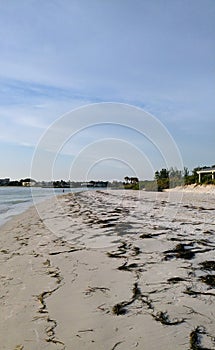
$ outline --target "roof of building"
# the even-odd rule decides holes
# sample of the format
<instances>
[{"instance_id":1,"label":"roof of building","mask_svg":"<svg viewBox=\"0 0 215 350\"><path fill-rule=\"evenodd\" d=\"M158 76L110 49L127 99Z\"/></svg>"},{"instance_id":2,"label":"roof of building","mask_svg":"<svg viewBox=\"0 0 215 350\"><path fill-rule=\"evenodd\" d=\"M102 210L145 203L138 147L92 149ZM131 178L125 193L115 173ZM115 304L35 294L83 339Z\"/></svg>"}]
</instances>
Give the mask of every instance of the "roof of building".
<instances>
[{"instance_id":1,"label":"roof of building","mask_svg":"<svg viewBox=\"0 0 215 350\"><path fill-rule=\"evenodd\" d=\"M208 172L215 171L215 166L211 167L206 167L198 170L197 173L204 172Z\"/></svg>"}]
</instances>

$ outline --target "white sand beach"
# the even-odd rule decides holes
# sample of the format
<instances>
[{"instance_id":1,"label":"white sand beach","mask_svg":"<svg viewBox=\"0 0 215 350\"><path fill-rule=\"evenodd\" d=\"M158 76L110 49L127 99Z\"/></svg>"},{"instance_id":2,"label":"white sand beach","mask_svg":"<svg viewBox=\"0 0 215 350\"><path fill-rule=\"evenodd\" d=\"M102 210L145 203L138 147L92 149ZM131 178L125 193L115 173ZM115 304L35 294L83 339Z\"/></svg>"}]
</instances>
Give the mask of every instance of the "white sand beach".
<instances>
[{"instance_id":1,"label":"white sand beach","mask_svg":"<svg viewBox=\"0 0 215 350\"><path fill-rule=\"evenodd\" d=\"M215 185L203 184L190 184L192 185L177 186L177 187L166 190L165 191L167 192L172 191L176 192L180 192L197 193L204 193L215 194Z\"/></svg>"},{"instance_id":2,"label":"white sand beach","mask_svg":"<svg viewBox=\"0 0 215 350\"><path fill-rule=\"evenodd\" d=\"M0 241L1 259L0 270L1 288L0 297L1 307L0 334L1 350L59 350L84 349L114 350L127 349L162 350L215 349L215 253L215 193L177 192L153 193L141 191L108 191L90 191L64 195L48 201L38 204L38 211L33 207L1 227Z\"/></svg>"}]
</instances>

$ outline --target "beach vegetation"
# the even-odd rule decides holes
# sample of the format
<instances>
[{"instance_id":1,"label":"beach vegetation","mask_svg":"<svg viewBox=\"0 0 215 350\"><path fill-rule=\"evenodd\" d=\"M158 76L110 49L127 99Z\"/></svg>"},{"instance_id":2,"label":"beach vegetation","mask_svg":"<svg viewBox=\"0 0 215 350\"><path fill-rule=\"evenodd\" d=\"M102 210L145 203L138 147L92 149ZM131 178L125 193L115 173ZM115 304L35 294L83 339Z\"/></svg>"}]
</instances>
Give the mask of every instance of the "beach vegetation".
<instances>
[{"instance_id":1,"label":"beach vegetation","mask_svg":"<svg viewBox=\"0 0 215 350\"><path fill-rule=\"evenodd\" d=\"M198 166L193 169L191 175L188 168L186 167L185 166L183 170L179 170L176 168L171 167L170 169L162 168L159 172L158 169L155 173L155 180L157 183L157 191L162 191L169 188L174 188L177 186L190 185L199 183L199 176L198 171L210 168L211 167L205 166L202 167ZM215 181L212 177L210 173L209 174L205 173L207 174L202 174L200 184L214 184L215 186ZM211 168L215 168L213 165Z\"/></svg>"},{"instance_id":2,"label":"beach vegetation","mask_svg":"<svg viewBox=\"0 0 215 350\"><path fill-rule=\"evenodd\" d=\"M138 178L136 177L131 177L125 176L124 178L125 182L123 183L124 187L124 189L128 189L139 190L140 188L140 182Z\"/></svg>"},{"instance_id":3,"label":"beach vegetation","mask_svg":"<svg viewBox=\"0 0 215 350\"><path fill-rule=\"evenodd\" d=\"M197 172L198 171L201 169L202 169L202 168L198 166L199 167L195 167L192 171L192 174L191 175L187 174L187 175L184 180L185 180L185 185L189 185L193 184L198 183L199 176Z\"/></svg>"},{"instance_id":4,"label":"beach vegetation","mask_svg":"<svg viewBox=\"0 0 215 350\"><path fill-rule=\"evenodd\" d=\"M169 171L167 169L163 168L159 171L156 171L155 174L155 179L157 182L157 190L160 192L164 190L169 188Z\"/></svg>"},{"instance_id":5,"label":"beach vegetation","mask_svg":"<svg viewBox=\"0 0 215 350\"><path fill-rule=\"evenodd\" d=\"M201 166L196 167L192 170L192 174L190 176L189 173L184 177L184 183L185 185L189 185L199 183L199 176L197 172L200 170L207 170L208 168L214 168L215 170L215 166L213 164L211 167L209 166ZM206 173L201 175L201 180L200 184L206 184L204 185L211 184L215 185L215 180L213 179L212 178L211 174Z\"/></svg>"},{"instance_id":6,"label":"beach vegetation","mask_svg":"<svg viewBox=\"0 0 215 350\"><path fill-rule=\"evenodd\" d=\"M157 183L157 181L155 180L149 181L151 180L149 180L143 181L143 184L145 191L150 191L154 192L158 190Z\"/></svg>"},{"instance_id":7,"label":"beach vegetation","mask_svg":"<svg viewBox=\"0 0 215 350\"><path fill-rule=\"evenodd\" d=\"M170 188L174 188L178 186L188 185L195 184L199 183L199 177L198 172L201 168L201 170L208 169L208 166L199 167L199 166L194 168L190 175L189 169L185 166L183 170L179 170L176 168L171 167L168 169L164 168L156 171L154 176L154 180L148 181L143 181L142 187L147 191L162 191ZM211 174L203 174L201 177L201 184L215 184L215 180L211 178Z\"/></svg>"}]
</instances>

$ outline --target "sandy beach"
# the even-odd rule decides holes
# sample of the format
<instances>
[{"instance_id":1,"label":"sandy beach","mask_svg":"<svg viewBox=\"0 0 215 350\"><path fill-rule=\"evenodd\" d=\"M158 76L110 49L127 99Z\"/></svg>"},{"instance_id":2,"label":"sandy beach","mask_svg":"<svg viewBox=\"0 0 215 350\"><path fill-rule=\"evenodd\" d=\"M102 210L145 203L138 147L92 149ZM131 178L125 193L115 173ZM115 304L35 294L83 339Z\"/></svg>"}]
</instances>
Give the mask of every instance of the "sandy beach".
<instances>
[{"instance_id":1,"label":"sandy beach","mask_svg":"<svg viewBox=\"0 0 215 350\"><path fill-rule=\"evenodd\" d=\"M1 350L59 350L84 349L114 350L127 349L162 350L215 349L215 239L215 193L182 192L153 193L141 191L90 191L63 195L39 204L13 219L1 228L1 261L0 268L1 290L0 294L1 310L0 328Z\"/></svg>"}]
</instances>

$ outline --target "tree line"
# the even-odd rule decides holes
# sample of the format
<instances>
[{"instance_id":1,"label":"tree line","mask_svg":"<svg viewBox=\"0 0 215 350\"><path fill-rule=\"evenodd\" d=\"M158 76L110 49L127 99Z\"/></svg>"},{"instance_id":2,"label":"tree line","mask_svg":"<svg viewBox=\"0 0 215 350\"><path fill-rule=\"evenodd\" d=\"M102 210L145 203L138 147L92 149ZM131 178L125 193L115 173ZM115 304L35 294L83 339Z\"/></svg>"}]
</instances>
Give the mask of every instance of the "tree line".
<instances>
[{"instance_id":1,"label":"tree line","mask_svg":"<svg viewBox=\"0 0 215 350\"><path fill-rule=\"evenodd\" d=\"M149 191L160 191L178 186L188 185L198 183L199 179L198 170L207 169L208 165L203 167L195 167L190 173L188 168L185 166L183 170L179 170L176 168L171 167L170 169L163 168L159 171L157 170L154 176L154 180L139 181L139 179L135 177L131 178L127 176L123 179L125 180L124 184L124 188L129 189L140 189L144 188ZM201 184L215 184L215 180L212 179L210 174L204 174L201 178ZM212 165L212 168L215 168L215 165Z\"/></svg>"},{"instance_id":2,"label":"tree line","mask_svg":"<svg viewBox=\"0 0 215 350\"><path fill-rule=\"evenodd\" d=\"M208 166L203 166L205 167L195 167L190 174L188 168L184 167L184 170L179 170L175 168L171 168L168 170L164 168L159 171L155 171L155 179L157 183L157 187L158 191L162 191L164 189L173 188L177 186L188 185L194 184L199 182L199 176L197 172L197 171L208 168ZM204 174L201 178L201 184L215 184L215 182L212 178L210 174ZM215 165L211 166L215 168Z\"/></svg>"}]
</instances>

